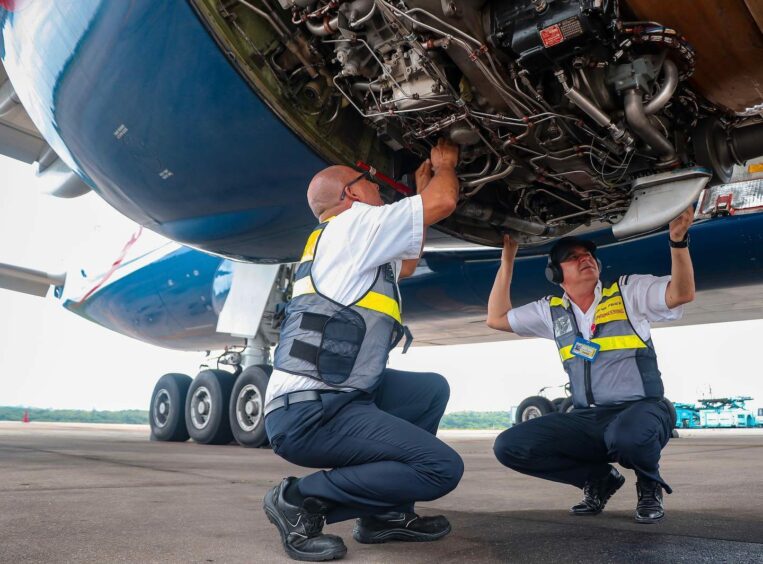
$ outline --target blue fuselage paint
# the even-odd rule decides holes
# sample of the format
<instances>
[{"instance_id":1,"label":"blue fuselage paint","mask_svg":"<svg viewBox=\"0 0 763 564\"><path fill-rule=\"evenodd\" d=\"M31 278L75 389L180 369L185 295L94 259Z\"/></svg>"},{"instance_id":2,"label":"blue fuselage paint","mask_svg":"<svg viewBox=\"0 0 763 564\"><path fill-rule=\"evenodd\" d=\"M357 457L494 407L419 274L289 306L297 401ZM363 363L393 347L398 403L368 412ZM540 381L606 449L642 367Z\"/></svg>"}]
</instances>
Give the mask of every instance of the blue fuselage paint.
<instances>
[{"instance_id":1,"label":"blue fuselage paint","mask_svg":"<svg viewBox=\"0 0 763 564\"><path fill-rule=\"evenodd\" d=\"M182 248L105 286L79 307L73 302L66 302L69 309L99 324L129 336L164 347L195 350L217 348L234 343L230 337L216 333L217 317L223 305L232 281L230 261L188 248ZM457 322L459 316L472 316L486 311L487 300L499 263L498 251L490 249L478 254L429 254L424 258L431 272L404 280L401 285L406 323L434 323L445 320ZM698 291L763 284L763 214L713 220L695 225L691 231L692 240L691 249ZM620 274L641 273L660 275L670 274L670 252L665 233L600 248L598 254L603 264L602 280L616 279ZM511 291L514 305L520 305L549 294L559 293L559 288L547 283L543 273L547 258L542 256L517 260Z\"/></svg>"},{"instance_id":2,"label":"blue fuselage paint","mask_svg":"<svg viewBox=\"0 0 763 564\"><path fill-rule=\"evenodd\" d=\"M260 262L295 261L315 222L305 203L305 189L312 175L326 164L275 116L228 61L187 2L133 2L110 0L17 1L13 12L0 9L0 56L18 95L38 129L62 159L104 199L128 217L172 239L213 253ZM230 344L230 338L215 333L217 318L231 281L229 261L186 248L104 285L84 303L66 302L67 308L113 330L157 345L185 349L204 349ZM426 256L431 272L403 282L406 317L412 322L483 311L498 263L498 251L489 249L477 254ZM763 274L762 214L708 222L694 227L692 248L699 290L762 283ZM669 256L664 233L614 245L609 231L596 234L606 279L628 272L669 273ZM543 278L544 256L525 256L542 250L521 251L511 292L516 305L555 291Z\"/></svg>"},{"instance_id":3,"label":"blue fuselage paint","mask_svg":"<svg viewBox=\"0 0 763 564\"><path fill-rule=\"evenodd\" d=\"M217 253L264 262L295 260L315 221L304 200L308 180L326 164L277 118L229 63L187 2L134 2L106 0L57 0L53 2L18 2L15 12L0 11L0 57L23 104L40 132L67 164L103 198L128 217L176 241Z\"/></svg>"}]
</instances>

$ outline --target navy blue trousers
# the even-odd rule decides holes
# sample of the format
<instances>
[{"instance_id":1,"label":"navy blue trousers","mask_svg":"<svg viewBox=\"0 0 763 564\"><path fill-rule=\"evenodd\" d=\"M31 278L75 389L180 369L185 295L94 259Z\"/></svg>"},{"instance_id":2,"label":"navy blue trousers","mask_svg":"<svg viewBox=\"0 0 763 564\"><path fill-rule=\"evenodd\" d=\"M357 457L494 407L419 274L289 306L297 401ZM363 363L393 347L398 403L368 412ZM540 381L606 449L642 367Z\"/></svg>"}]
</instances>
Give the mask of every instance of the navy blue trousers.
<instances>
[{"instance_id":1,"label":"navy blue trousers","mask_svg":"<svg viewBox=\"0 0 763 564\"><path fill-rule=\"evenodd\" d=\"M616 462L626 468L635 470L636 474L661 483L667 492L672 491L659 474L659 462L661 451L669 440L671 431L670 415L665 404L658 400L647 399L618 406L576 409L569 413L553 413L521 423L501 433L495 441L494 450L497 459L506 466L519 472L553 481L569 484L582 488L587 481L604 477L609 470L609 462Z\"/></svg>"},{"instance_id":2,"label":"navy blue trousers","mask_svg":"<svg viewBox=\"0 0 763 564\"><path fill-rule=\"evenodd\" d=\"M455 488L463 473L463 461L454 450L434 436L449 399L449 387L446 380L438 374L405 372L387 369L374 396L353 392L330 392L321 394L321 400L294 404L272 412L265 418L266 429L275 453L296 465L314 468L332 468L308 475L298 481L300 493L306 497L318 497L328 501L334 506L326 518L329 523L389 511L413 511L413 502L437 499Z\"/></svg>"}]
</instances>

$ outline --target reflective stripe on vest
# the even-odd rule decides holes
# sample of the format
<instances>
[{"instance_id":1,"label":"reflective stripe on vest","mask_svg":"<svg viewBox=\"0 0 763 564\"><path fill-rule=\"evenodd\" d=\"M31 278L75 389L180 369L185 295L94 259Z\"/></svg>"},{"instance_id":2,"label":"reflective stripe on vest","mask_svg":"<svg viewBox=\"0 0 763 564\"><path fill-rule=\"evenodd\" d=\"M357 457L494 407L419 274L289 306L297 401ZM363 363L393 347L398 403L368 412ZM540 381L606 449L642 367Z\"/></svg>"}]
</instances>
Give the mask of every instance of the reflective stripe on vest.
<instances>
[{"instance_id":1,"label":"reflective stripe on vest","mask_svg":"<svg viewBox=\"0 0 763 564\"><path fill-rule=\"evenodd\" d=\"M629 335L617 336L591 339L591 342L598 344L600 347L599 352L627 349L632 349L645 348L648 346L637 336ZM564 361L574 357L570 351L573 346L569 345L559 350L561 358Z\"/></svg>"},{"instance_id":2,"label":"reflective stripe on vest","mask_svg":"<svg viewBox=\"0 0 763 564\"><path fill-rule=\"evenodd\" d=\"M354 305L378 312L389 316L402 325L402 319L399 303L394 299L386 295L370 290L359 300ZM308 240L300 262L300 266L313 261L317 242L323 230L323 226L312 232ZM316 292L310 273L309 273L294 282L293 286L292 299L296 297Z\"/></svg>"},{"instance_id":3,"label":"reflective stripe on vest","mask_svg":"<svg viewBox=\"0 0 763 564\"><path fill-rule=\"evenodd\" d=\"M620 285L616 282L601 289L602 298L594 313L595 332L590 340L600 346L599 353L594 361L590 362L571 354L572 345L578 336L582 337L568 300L556 297L549 298L554 337L563 365L570 379L575 407L584 407L590 404L609 405L650 397L662 397L663 388L651 339L644 341L632 327L620 290Z\"/></svg>"},{"instance_id":4,"label":"reflective stripe on vest","mask_svg":"<svg viewBox=\"0 0 763 564\"><path fill-rule=\"evenodd\" d=\"M377 268L375 279L364 295L350 305L343 305L323 295L316 289L312 274L313 261L319 253L321 235L329 220L316 227L308 238L301 261L297 266L291 300L287 306L279 343L274 355L274 367L279 370L316 379L334 387L372 391L378 384L388 359L389 352L404 335L411 336L402 325L398 290L392 265L388 263Z\"/></svg>"}]
</instances>

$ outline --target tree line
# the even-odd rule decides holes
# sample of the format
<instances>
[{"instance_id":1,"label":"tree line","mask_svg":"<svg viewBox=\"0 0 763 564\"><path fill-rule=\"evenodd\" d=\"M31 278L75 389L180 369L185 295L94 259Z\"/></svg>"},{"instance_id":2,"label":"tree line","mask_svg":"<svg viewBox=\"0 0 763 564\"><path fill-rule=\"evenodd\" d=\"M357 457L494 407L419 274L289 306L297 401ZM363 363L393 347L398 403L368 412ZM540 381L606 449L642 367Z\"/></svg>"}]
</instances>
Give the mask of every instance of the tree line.
<instances>
[{"instance_id":1,"label":"tree line","mask_svg":"<svg viewBox=\"0 0 763 564\"><path fill-rule=\"evenodd\" d=\"M143 424L149 424L148 411L140 410L104 411L90 410L66 410L16 407L0 406L0 421L22 421L25 411L28 411L30 421L41 422L64 422L97 423Z\"/></svg>"},{"instance_id":2,"label":"tree line","mask_svg":"<svg viewBox=\"0 0 763 564\"><path fill-rule=\"evenodd\" d=\"M24 412L28 410L30 421L45 422L111 423L120 424L149 424L148 410L101 411L93 410L67 410L0 406L0 421L22 421ZM477 429L481 430L504 429L511 426L510 414L506 412L490 412L463 411L446 414L441 420L440 429Z\"/></svg>"}]
</instances>

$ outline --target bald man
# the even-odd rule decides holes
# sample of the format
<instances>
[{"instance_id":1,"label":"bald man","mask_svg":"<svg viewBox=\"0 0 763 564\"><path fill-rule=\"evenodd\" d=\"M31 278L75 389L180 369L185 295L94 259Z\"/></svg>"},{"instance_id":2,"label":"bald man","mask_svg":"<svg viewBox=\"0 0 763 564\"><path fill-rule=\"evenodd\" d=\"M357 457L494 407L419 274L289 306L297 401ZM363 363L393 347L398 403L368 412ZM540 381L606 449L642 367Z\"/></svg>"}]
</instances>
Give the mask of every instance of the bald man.
<instances>
[{"instance_id":1,"label":"bald man","mask_svg":"<svg viewBox=\"0 0 763 564\"><path fill-rule=\"evenodd\" d=\"M402 323L398 279L413 273L421 253L425 228L449 216L457 206L458 182L455 172L458 148L441 140L416 172L417 195L385 206L371 176L344 166L332 166L318 173L308 187L307 200L320 224L310 236L296 273L292 299L288 305L266 397L265 424L274 452L295 465L329 469L298 478L288 477L266 494L263 507L269 520L277 527L286 554L297 560L321 561L344 557L347 548L339 537L322 533L324 524L357 518L352 536L359 543L381 543L389 541L434 541L450 533L450 524L444 516L418 516L414 511L415 501L437 499L454 489L463 475L463 462L457 453L434 436L450 395L445 378L435 373L407 373L385 368L389 351L409 333Z\"/></svg>"}]
</instances>

